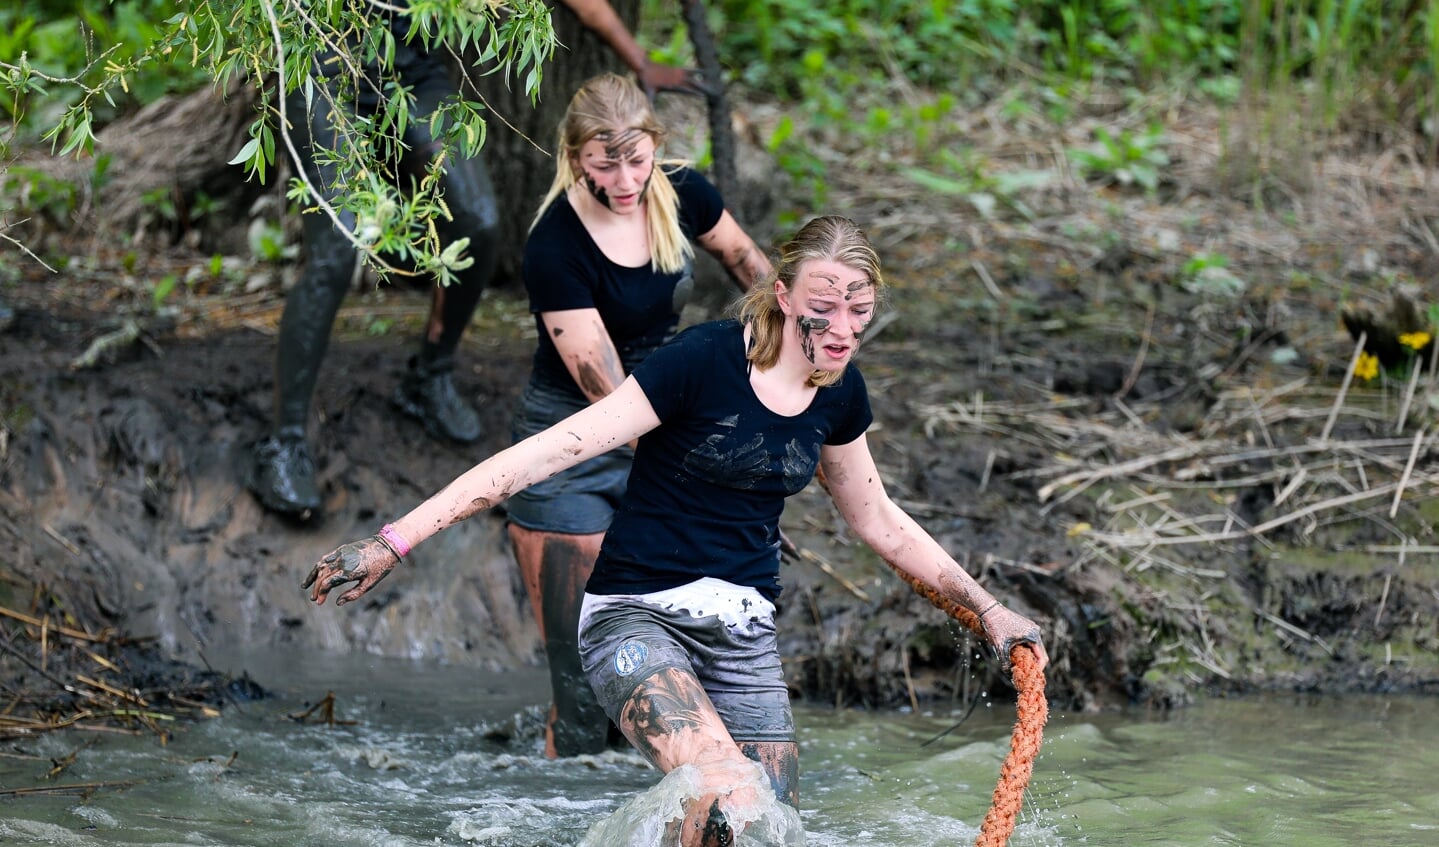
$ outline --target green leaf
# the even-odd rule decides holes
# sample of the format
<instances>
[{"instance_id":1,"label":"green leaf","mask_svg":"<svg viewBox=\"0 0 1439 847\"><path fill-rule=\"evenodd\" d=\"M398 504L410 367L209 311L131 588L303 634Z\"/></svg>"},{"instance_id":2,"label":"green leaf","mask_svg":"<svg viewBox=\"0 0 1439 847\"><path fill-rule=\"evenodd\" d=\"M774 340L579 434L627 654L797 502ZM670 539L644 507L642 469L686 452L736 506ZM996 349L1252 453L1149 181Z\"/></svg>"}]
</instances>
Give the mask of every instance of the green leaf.
<instances>
[{"instance_id":1,"label":"green leaf","mask_svg":"<svg viewBox=\"0 0 1439 847\"><path fill-rule=\"evenodd\" d=\"M232 159L227 163L233 165L245 163L255 156L256 151L260 148L260 139L257 137L250 139Z\"/></svg>"},{"instance_id":2,"label":"green leaf","mask_svg":"<svg viewBox=\"0 0 1439 847\"><path fill-rule=\"evenodd\" d=\"M928 190L947 195L963 195L971 193L975 188L973 180L960 180L938 174L916 167L906 167L901 169L902 173Z\"/></svg>"},{"instance_id":3,"label":"green leaf","mask_svg":"<svg viewBox=\"0 0 1439 847\"><path fill-rule=\"evenodd\" d=\"M779 121L766 146L769 152L774 153L792 136L795 130L793 119L787 115L783 115Z\"/></svg>"},{"instance_id":4,"label":"green leaf","mask_svg":"<svg viewBox=\"0 0 1439 847\"><path fill-rule=\"evenodd\" d=\"M1046 170L1026 170L996 174L993 179L996 192L1003 196L1009 196L1027 190L1042 188L1052 183L1055 178L1054 172Z\"/></svg>"},{"instance_id":5,"label":"green leaf","mask_svg":"<svg viewBox=\"0 0 1439 847\"><path fill-rule=\"evenodd\" d=\"M152 296L153 307L158 310L173 291L177 283L176 275L170 274L157 281Z\"/></svg>"}]
</instances>

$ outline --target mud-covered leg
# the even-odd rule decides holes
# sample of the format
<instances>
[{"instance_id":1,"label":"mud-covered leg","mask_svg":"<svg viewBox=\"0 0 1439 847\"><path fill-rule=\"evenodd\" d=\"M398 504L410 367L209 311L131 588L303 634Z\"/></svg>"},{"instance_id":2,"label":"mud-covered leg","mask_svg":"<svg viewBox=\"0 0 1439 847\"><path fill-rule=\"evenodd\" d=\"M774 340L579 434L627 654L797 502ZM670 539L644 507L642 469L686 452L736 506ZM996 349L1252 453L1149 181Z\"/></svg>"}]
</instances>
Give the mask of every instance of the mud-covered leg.
<instances>
[{"instance_id":1,"label":"mud-covered leg","mask_svg":"<svg viewBox=\"0 0 1439 847\"><path fill-rule=\"evenodd\" d=\"M684 818L671 824L665 843L678 843L684 847L727 847L735 842L735 834L721 808L719 794L707 794L688 804ZM745 757L759 763L765 771L778 798L792 807L797 807L798 767L798 749L795 743L750 742L738 745Z\"/></svg>"},{"instance_id":2,"label":"mud-covered leg","mask_svg":"<svg viewBox=\"0 0 1439 847\"><path fill-rule=\"evenodd\" d=\"M262 505L273 511L307 518L320 507L321 500L306 439L306 423L335 317L349 287L357 257L353 246L325 214L303 215L303 233L306 261L301 276L286 298L280 322L274 364L274 417L270 435L256 444L246 482ZM308 124L300 125L297 166L303 169L312 184L326 193L328 201L335 201L338 195L327 188L337 183L335 170L317 162L312 150L316 144L331 147L338 143L334 128L318 113L307 113L303 99L291 97L292 114L308 116ZM347 228L354 228L353 213L344 212L339 223Z\"/></svg>"},{"instance_id":3,"label":"mud-covered leg","mask_svg":"<svg viewBox=\"0 0 1439 847\"><path fill-rule=\"evenodd\" d=\"M686 763L700 769L702 785L711 789L686 805L686 815L670 833L684 847L722 847L733 843L734 835L717 806L727 787L746 784L750 760L734 741L697 678L688 670L670 667L655 672L640 683L620 711L618 726L639 752L665 774Z\"/></svg>"},{"instance_id":4,"label":"mud-covered leg","mask_svg":"<svg viewBox=\"0 0 1439 847\"><path fill-rule=\"evenodd\" d=\"M610 724L583 672L578 651L578 622L583 593L604 535L600 534L574 535L538 532L513 525L508 529L544 642L551 680L553 701L546 730L546 754L551 757L601 752L606 746Z\"/></svg>"},{"instance_id":5,"label":"mud-covered leg","mask_svg":"<svg viewBox=\"0 0 1439 847\"><path fill-rule=\"evenodd\" d=\"M456 350L485 288L491 283L496 263L496 247L499 230L497 201L487 167L480 157L466 158L453 151L440 179L439 190L452 218L434 221L444 247L465 237L470 240L465 254L472 262L450 286L434 286L429 317L418 354L411 360L409 371L394 396L400 410L420 420L431 435L462 443L474 442L483 432L474 407L462 398L452 379ZM406 172L418 178L440 149L430 136L427 117L449 91L428 85L417 88L416 118L405 137L413 152L404 163Z\"/></svg>"},{"instance_id":6,"label":"mud-covered leg","mask_svg":"<svg viewBox=\"0 0 1439 847\"><path fill-rule=\"evenodd\" d=\"M768 776L776 795L779 800L793 807L798 808L799 759L797 743L792 742L740 742L739 747L747 758L759 763Z\"/></svg>"},{"instance_id":7,"label":"mud-covered leg","mask_svg":"<svg viewBox=\"0 0 1439 847\"><path fill-rule=\"evenodd\" d=\"M666 829L663 844L677 844L681 847L729 847L734 843L735 835L720 807L717 795L707 795L686 805L686 814L682 820L671 822Z\"/></svg>"},{"instance_id":8,"label":"mud-covered leg","mask_svg":"<svg viewBox=\"0 0 1439 847\"><path fill-rule=\"evenodd\" d=\"M295 286L287 295L279 327L275 367L275 412L277 432L304 430L322 362L325 355L336 314L347 292L356 259L353 247L330 223L328 217L307 214L304 218L304 236L307 258L305 268Z\"/></svg>"}]
</instances>

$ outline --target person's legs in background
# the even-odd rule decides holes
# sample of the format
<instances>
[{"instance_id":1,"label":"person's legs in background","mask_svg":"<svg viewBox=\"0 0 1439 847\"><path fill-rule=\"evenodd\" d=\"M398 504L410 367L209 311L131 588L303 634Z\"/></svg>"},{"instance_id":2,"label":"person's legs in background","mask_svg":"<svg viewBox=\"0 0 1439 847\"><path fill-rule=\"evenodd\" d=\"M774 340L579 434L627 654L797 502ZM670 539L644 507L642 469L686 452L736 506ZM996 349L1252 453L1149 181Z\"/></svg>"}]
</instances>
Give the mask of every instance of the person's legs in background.
<instances>
[{"instance_id":1,"label":"person's legs in background","mask_svg":"<svg viewBox=\"0 0 1439 847\"><path fill-rule=\"evenodd\" d=\"M544 644L552 686L552 704L546 725L546 755L552 757L602 753L608 742L610 722L599 704L581 666L578 649L578 620L585 587L597 557L604 534L566 534L532 530L510 523L509 533Z\"/></svg>"},{"instance_id":2,"label":"person's legs in background","mask_svg":"<svg viewBox=\"0 0 1439 847\"><path fill-rule=\"evenodd\" d=\"M305 269L287 297L280 324L275 363L275 401L271 433L255 445L245 482L266 509L305 520L317 514L322 501L306 436L310 408L334 319L355 275L357 256L353 245L325 214L304 215ZM452 380L455 350L494 269L499 215L488 171L479 159L458 158L446 165L440 188L454 219L436 221L436 228L446 244L463 237L471 238L467 255L475 260L449 287L435 286L426 333L394 398L403 412L419 418L432 435L467 444L481 435L478 414L459 395ZM403 168L414 173L436 154L438 148L428 133L428 117L453 90L441 61L405 49L395 62L402 79L414 86L415 99L411 129L405 140L411 152ZM334 149L340 140L322 105L307 113L303 97L291 95L289 114L308 114L306 137L297 139L302 168L316 188L335 200L333 168L316 162L314 147ZM340 223L352 232L356 223L352 213L341 212Z\"/></svg>"},{"instance_id":3,"label":"person's legs in background","mask_svg":"<svg viewBox=\"0 0 1439 847\"><path fill-rule=\"evenodd\" d=\"M453 217L434 221L444 246L466 237L470 239L465 255L474 261L451 285L434 287L430 316L417 354L410 360L407 374L395 391L394 402L404 413L421 421L432 436L470 444L481 436L480 421L472 405L461 397L452 380L456 349L486 286L491 283L496 263L495 251L498 237L498 206L490 176L482 159L457 157L446 163L440 182L441 195ZM405 163L407 171L417 180L439 149L429 132L429 117L453 90L442 67L435 67L415 83L415 115L405 139L412 152Z\"/></svg>"},{"instance_id":4,"label":"person's legs in background","mask_svg":"<svg viewBox=\"0 0 1439 847\"><path fill-rule=\"evenodd\" d=\"M302 519L312 517L321 507L321 497L314 475L314 465L305 436L309 410L335 316L353 278L357 256L354 247L325 214L303 215L303 234L306 262L298 282L288 294L280 322L275 357L272 432L256 444L245 483L267 509ZM334 170L315 161L313 145L333 147L337 142L335 129L318 108L308 114L306 137L295 139L302 160L298 164L316 189L326 193L328 202L336 199ZM307 115L303 98L291 95L288 112L293 115ZM340 225L352 230L356 222L352 213L340 212Z\"/></svg>"},{"instance_id":5,"label":"person's legs in background","mask_svg":"<svg viewBox=\"0 0 1439 847\"><path fill-rule=\"evenodd\" d=\"M579 654L578 627L585 590L620 497L626 488L633 452L626 446L578 464L514 495L506 503L510 539L542 638L550 674L553 701L546 723L546 753L550 758L598 753L622 739L607 716L584 673ZM511 435L515 444L588 406L590 401L573 386L554 385L545 377L534 373L515 406Z\"/></svg>"}]
</instances>

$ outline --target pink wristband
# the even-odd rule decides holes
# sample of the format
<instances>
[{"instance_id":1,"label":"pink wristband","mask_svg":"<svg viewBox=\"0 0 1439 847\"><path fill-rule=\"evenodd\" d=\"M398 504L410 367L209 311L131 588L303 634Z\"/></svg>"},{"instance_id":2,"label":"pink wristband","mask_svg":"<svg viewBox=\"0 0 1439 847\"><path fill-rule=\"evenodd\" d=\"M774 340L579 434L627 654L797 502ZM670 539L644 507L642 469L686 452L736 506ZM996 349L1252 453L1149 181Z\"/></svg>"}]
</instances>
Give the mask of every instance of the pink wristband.
<instances>
[{"instance_id":1,"label":"pink wristband","mask_svg":"<svg viewBox=\"0 0 1439 847\"><path fill-rule=\"evenodd\" d=\"M385 524L378 533L379 537L391 545L396 555L402 559L409 554L412 548L410 544L398 532L392 524Z\"/></svg>"}]
</instances>

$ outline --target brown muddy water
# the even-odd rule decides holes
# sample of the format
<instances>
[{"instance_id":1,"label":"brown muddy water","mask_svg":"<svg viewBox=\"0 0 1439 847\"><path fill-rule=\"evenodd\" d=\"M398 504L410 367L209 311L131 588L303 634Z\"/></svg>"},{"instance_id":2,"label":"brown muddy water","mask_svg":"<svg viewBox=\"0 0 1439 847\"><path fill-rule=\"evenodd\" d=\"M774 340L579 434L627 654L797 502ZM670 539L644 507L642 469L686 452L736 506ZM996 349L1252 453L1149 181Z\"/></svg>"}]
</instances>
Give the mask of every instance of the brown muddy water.
<instances>
[{"instance_id":1,"label":"brown muddy water","mask_svg":"<svg viewBox=\"0 0 1439 847\"><path fill-rule=\"evenodd\" d=\"M228 707L218 719L178 729L165 746L154 739L54 734L0 746L0 787L7 789L113 782L84 796L46 794L0 798L0 844L93 845L330 845L549 847L577 844L591 826L658 782L660 776L628 752L560 761L543 760L537 726L546 691L542 670L489 674L469 669L363 656L293 653L223 660L231 668L244 667L277 697ZM1439 731L1434 700L1419 697L1213 699L1173 713L1053 714L1012 845L1432 845L1439 842ZM950 713L859 712L800 707L796 713L802 751L802 818L808 844L931 847L973 843L1007 745L1013 707L1001 699L983 702L958 729L933 741L958 719ZM337 726L291 720L330 692L335 698ZM74 763L51 779L44 778L55 762L74 753Z\"/></svg>"}]
</instances>

